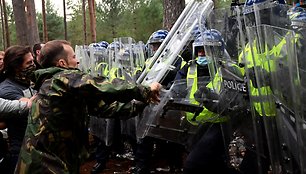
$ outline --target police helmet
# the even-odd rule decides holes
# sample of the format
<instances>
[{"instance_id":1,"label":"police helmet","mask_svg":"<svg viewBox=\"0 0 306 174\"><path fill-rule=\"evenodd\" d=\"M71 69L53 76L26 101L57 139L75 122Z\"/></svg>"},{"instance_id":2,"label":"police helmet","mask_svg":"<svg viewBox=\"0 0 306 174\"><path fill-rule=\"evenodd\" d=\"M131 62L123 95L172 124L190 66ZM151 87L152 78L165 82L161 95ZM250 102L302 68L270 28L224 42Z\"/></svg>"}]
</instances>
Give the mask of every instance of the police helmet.
<instances>
[{"instance_id":1,"label":"police helmet","mask_svg":"<svg viewBox=\"0 0 306 174\"><path fill-rule=\"evenodd\" d=\"M259 8L257 9L260 10L273 7L276 3L281 4L285 4L287 3L283 0L276 0L278 1L272 0L246 0L244 7L244 14L247 14L253 12L254 10L253 6L255 5Z\"/></svg>"},{"instance_id":2,"label":"police helmet","mask_svg":"<svg viewBox=\"0 0 306 174\"><path fill-rule=\"evenodd\" d=\"M101 46L99 47L107 48L109 44L108 42L104 41L100 41L98 44Z\"/></svg>"},{"instance_id":3,"label":"police helmet","mask_svg":"<svg viewBox=\"0 0 306 174\"><path fill-rule=\"evenodd\" d=\"M89 46L89 47L93 47L95 51L99 51L104 49L104 47L103 47L98 43L91 43Z\"/></svg>"},{"instance_id":4,"label":"police helmet","mask_svg":"<svg viewBox=\"0 0 306 174\"><path fill-rule=\"evenodd\" d=\"M194 48L195 47L200 46L204 46L204 41L202 35L200 35L202 34L198 35L193 43Z\"/></svg>"},{"instance_id":5,"label":"police helmet","mask_svg":"<svg viewBox=\"0 0 306 174\"><path fill-rule=\"evenodd\" d=\"M291 20L294 16L295 15L296 15L300 12L305 12L306 10L304 8L300 7L299 3L297 4L291 8L287 11L287 14L290 18Z\"/></svg>"},{"instance_id":6,"label":"police helmet","mask_svg":"<svg viewBox=\"0 0 306 174\"><path fill-rule=\"evenodd\" d=\"M88 46L91 47L93 47L96 48L101 46L97 43L92 43Z\"/></svg>"},{"instance_id":7,"label":"police helmet","mask_svg":"<svg viewBox=\"0 0 306 174\"><path fill-rule=\"evenodd\" d=\"M168 34L168 31L166 30L158 30L154 32L153 32L149 38L148 43L149 44L158 43L162 43Z\"/></svg>"},{"instance_id":8,"label":"police helmet","mask_svg":"<svg viewBox=\"0 0 306 174\"><path fill-rule=\"evenodd\" d=\"M193 43L192 43L195 56L198 56L198 51L202 49L204 50L204 41L202 36L201 34L197 36Z\"/></svg>"},{"instance_id":9,"label":"police helmet","mask_svg":"<svg viewBox=\"0 0 306 174\"><path fill-rule=\"evenodd\" d=\"M305 28L306 26L306 12L296 12L298 13L293 13L290 17L291 21L291 25L294 29L301 28Z\"/></svg>"},{"instance_id":10,"label":"police helmet","mask_svg":"<svg viewBox=\"0 0 306 174\"><path fill-rule=\"evenodd\" d=\"M225 44L225 43L222 37L220 32L218 30L214 29L210 29L203 32L203 41L205 52L207 57L211 57L222 58L224 54Z\"/></svg>"},{"instance_id":11,"label":"police helmet","mask_svg":"<svg viewBox=\"0 0 306 174\"><path fill-rule=\"evenodd\" d=\"M108 45L108 49L112 50L113 51L121 49L120 48L120 43L117 41L115 41L113 42Z\"/></svg>"}]
</instances>

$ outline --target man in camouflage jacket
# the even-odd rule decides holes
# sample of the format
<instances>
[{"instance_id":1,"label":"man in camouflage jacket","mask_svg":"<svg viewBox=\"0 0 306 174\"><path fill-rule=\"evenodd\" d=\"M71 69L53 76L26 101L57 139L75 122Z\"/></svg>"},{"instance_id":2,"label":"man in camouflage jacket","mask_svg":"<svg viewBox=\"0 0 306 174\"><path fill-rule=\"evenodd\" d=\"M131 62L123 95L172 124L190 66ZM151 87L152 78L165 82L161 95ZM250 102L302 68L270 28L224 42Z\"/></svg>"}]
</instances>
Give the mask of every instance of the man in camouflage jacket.
<instances>
[{"instance_id":1,"label":"man in camouflage jacket","mask_svg":"<svg viewBox=\"0 0 306 174\"><path fill-rule=\"evenodd\" d=\"M88 124L88 114L104 117L114 117L136 112L137 107L130 101L134 99L146 103L159 101L158 95L160 87L160 83L154 83L149 87L133 85L120 81L120 83L112 83L107 81L102 77L93 77L76 69L78 63L73 50L68 41L56 40L46 43L42 50L42 65L45 69L35 71L35 83L39 91L37 96L33 102L24 139L15 173L22 173L33 174L37 173L78 174L81 163L86 156L86 145L88 141L87 122Z\"/></svg>"}]
</instances>

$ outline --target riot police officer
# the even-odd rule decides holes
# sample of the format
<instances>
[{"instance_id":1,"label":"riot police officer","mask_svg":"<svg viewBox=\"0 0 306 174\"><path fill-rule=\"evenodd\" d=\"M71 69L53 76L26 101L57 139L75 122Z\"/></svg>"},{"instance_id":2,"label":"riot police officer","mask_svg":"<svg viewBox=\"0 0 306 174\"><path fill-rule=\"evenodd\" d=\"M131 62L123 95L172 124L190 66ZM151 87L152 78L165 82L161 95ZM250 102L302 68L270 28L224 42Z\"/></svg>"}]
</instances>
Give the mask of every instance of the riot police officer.
<instances>
[{"instance_id":1,"label":"riot police officer","mask_svg":"<svg viewBox=\"0 0 306 174\"><path fill-rule=\"evenodd\" d=\"M163 29L159 30L158 30L152 33L149 38L147 42L148 49L148 53L149 57L153 57L154 54L158 49L167 36L168 35L168 31L166 30L161 30Z\"/></svg>"},{"instance_id":2,"label":"riot police officer","mask_svg":"<svg viewBox=\"0 0 306 174\"><path fill-rule=\"evenodd\" d=\"M225 159L224 142L221 129L222 124L227 120L225 117L219 117L219 114L226 115L226 113L219 113L218 109L213 109L218 107L211 107L214 105L214 101L219 99L218 91L220 91L220 84L222 79L220 75L216 74L208 85L198 88L196 84L191 87L197 89L191 89L198 92L194 93L194 97L198 102L203 103L205 107L202 113L194 119L192 118L187 119L196 123L192 124L202 123L204 128L204 132L198 141L194 146L188 156L185 163L184 169L184 173L188 174L195 173L228 173L233 172L226 166ZM213 29L211 30L206 30L203 34L203 43L204 47L209 46L205 50L206 59L208 63L212 63L214 61L212 57L216 56L220 58L225 57L224 50L224 41L219 31ZM208 102L201 101L200 98L206 98ZM215 92L212 92L214 88L219 89ZM216 49L207 49L212 47L212 46ZM205 95L204 97L201 95Z\"/></svg>"}]
</instances>

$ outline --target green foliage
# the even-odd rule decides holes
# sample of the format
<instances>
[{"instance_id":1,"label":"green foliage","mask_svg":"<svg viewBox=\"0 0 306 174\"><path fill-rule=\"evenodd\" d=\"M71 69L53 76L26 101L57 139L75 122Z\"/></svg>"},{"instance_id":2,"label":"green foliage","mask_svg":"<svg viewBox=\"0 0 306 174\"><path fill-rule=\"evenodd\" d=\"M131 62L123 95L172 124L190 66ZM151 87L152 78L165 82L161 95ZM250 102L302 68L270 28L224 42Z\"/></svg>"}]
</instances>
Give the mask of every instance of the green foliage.
<instances>
[{"instance_id":1,"label":"green foliage","mask_svg":"<svg viewBox=\"0 0 306 174\"><path fill-rule=\"evenodd\" d=\"M83 21L82 4L79 0L77 4L73 4L70 0L70 2L68 1L67 9L73 11L71 15L68 17L67 22L67 36L72 45L79 45L84 44L83 41L84 40L83 35ZM88 33L89 31L89 27L88 22L89 24L89 20L90 19L86 20L87 24L87 33ZM88 37L89 35L87 34L87 36Z\"/></svg>"},{"instance_id":2,"label":"green foliage","mask_svg":"<svg viewBox=\"0 0 306 174\"><path fill-rule=\"evenodd\" d=\"M64 37L64 32L63 17L59 16L58 13L53 4L51 4L50 0L47 0L46 3L46 19L48 34L48 40L61 39L65 38ZM40 40L43 40L43 27L42 14L38 12L37 17Z\"/></svg>"},{"instance_id":3,"label":"green foliage","mask_svg":"<svg viewBox=\"0 0 306 174\"><path fill-rule=\"evenodd\" d=\"M16 29L14 16L13 11L13 7L7 3L6 4L6 9L8 21L9 32L10 36L10 43L11 45L15 45L17 44L17 40ZM4 46L2 45L1 45L2 47ZM3 48L0 49L3 50Z\"/></svg>"},{"instance_id":4,"label":"green foliage","mask_svg":"<svg viewBox=\"0 0 306 174\"><path fill-rule=\"evenodd\" d=\"M111 43L114 38L121 37L132 37L136 40L146 41L152 32L162 27L163 11L162 0L154 0L154 3L149 0L142 1L136 0L104 0L103 3L96 4L96 24L97 40L98 42L104 40ZM73 45L79 44L84 44L83 27L82 4L80 0L78 4L68 5L68 8L72 10L71 19L68 24L68 37L70 41ZM90 40L90 27L88 10L86 12L87 34L87 40ZM86 10L88 8L86 5Z\"/></svg>"},{"instance_id":5,"label":"green foliage","mask_svg":"<svg viewBox=\"0 0 306 174\"><path fill-rule=\"evenodd\" d=\"M123 21L119 27L118 37L119 36L130 36L137 40L141 40L145 42L146 42L149 36L155 31L162 28L163 16L163 10L162 1L157 1L155 0L154 3L140 1L132 2L136 0L129 0L126 8L123 15L124 23Z\"/></svg>"},{"instance_id":6,"label":"green foliage","mask_svg":"<svg viewBox=\"0 0 306 174\"><path fill-rule=\"evenodd\" d=\"M230 6L232 2L232 0L215 0L214 3L215 8L226 8L230 7Z\"/></svg>"},{"instance_id":7,"label":"green foliage","mask_svg":"<svg viewBox=\"0 0 306 174\"><path fill-rule=\"evenodd\" d=\"M155 31L162 28L163 14L163 0L102 0L104 1L96 4L96 23L97 41L106 40L104 41L112 42L114 38L121 37L133 37L136 41L140 40L146 42L149 36ZM83 23L82 1L80 0L76 2L71 0L66 0L67 16L67 24L68 40L74 45L84 44ZM46 16L48 35L48 40L59 39L64 39L64 21L63 16L58 13L58 9L56 9L50 0L46 0ZM15 24L13 16L12 7L8 6L8 10L11 44L16 44L16 37ZM43 40L43 29L42 14L37 12L37 18L40 40ZM90 25L88 7L86 3L86 14L87 40L90 41Z\"/></svg>"}]
</instances>

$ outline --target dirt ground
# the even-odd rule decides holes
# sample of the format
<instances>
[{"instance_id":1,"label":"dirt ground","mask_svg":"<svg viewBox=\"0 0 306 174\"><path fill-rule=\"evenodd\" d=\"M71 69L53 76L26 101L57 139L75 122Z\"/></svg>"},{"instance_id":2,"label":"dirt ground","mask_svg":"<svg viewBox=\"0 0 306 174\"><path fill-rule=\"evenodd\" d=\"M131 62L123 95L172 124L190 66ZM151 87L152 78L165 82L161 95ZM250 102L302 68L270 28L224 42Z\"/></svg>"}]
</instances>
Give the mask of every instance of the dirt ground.
<instances>
[{"instance_id":1,"label":"dirt ground","mask_svg":"<svg viewBox=\"0 0 306 174\"><path fill-rule=\"evenodd\" d=\"M133 167L134 165L134 161L124 158L118 158L113 152L108 162L106 165L106 169L99 174L133 174L128 172L129 168ZM168 163L166 159L165 161L165 151L158 151L153 154L152 155L150 169L150 173L159 174L182 174L181 170L176 172L162 171L158 171L157 167L158 168L160 169L162 168L166 169L168 165L167 166ZM94 158L95 151L96 149L95 142L92 135L89 136L89 137L91 156L81 167L80 170L80 174L90 174L92 168L96 162ZM187 155L187 154L183 152L181 152L181 159L183 163L185 159ZM128 148L126 147L130 145L125 145L126 151L126 152L130 152L132 148Z\"/></svg>"},{"instance_id":2,"label":"dirt ground","mask_svg":"<svg viewBox=\"0 0 306 174\"><path fill-rule=\"evenodd\" d=\"M110 160L107 164L106 169L102 172L99 174L128 174L128 169L133 166L133 161L132 161L125 159L110 159ZM165 161L161 159L156 159L152 160L151 172L149 173L160 174L166 174L164 173L171 174L180 174L183 172L162 172L156 171L156 168L165 166ZM90 172L92 168L95 163L95 160L91 160L82 165L81 167L80 174L90 174Z\"/></svg>"},{"instance_id":3,"label":"dirt ground","mask_svg":"<svg viewBox=\"0 0 306 174\"><path fill-rule=\"evenodd\" d=\"M112 159L108 162L106 169L100 174L127 174L128 169L132 166L132 162L130 160L126 160ZM86 162L83 166L81 166L80 174L90 174L90 172L92 168L95 163L95 161L94 160Z\"/></svg>"}]
</instances>

